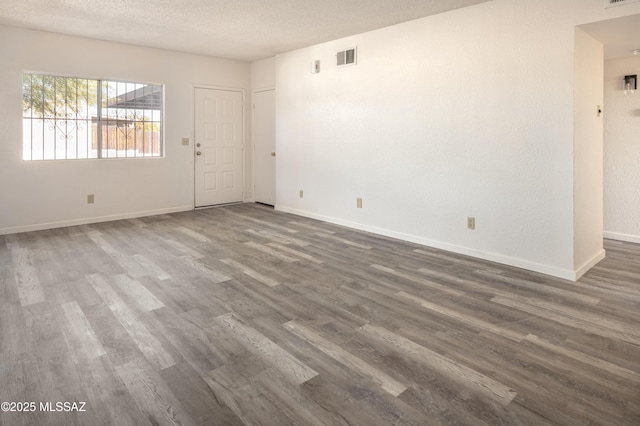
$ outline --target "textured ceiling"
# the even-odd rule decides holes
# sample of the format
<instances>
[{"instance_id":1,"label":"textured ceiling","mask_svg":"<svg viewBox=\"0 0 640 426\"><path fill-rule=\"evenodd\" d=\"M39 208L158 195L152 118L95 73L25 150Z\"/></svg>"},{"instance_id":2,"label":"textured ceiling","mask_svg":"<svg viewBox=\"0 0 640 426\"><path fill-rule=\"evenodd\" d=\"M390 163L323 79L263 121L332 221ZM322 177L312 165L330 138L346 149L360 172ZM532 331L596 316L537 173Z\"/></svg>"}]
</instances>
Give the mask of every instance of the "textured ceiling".
<instances>
[{"instance_id":1,"label":"textured ceiling","mask_svg":"<svg viewBox=\"0 0 640 426\"><path fill-rule=\"evenodd\" d=\"M632 15L630 16L587 24L580 27L604 44L605 59L611 59L628 57L633 56L632 50L636 49L640 49L640 15Z\"/></svg>"},{"instance_id":2,"label":"textured ceiling","mask_svg":"<svg viewBox=\"0 0 640 426\"><path fill-rule=\"evenodd\" d=\"M0 0L0 24L153 47L249 61L269 57L276 54L455 9L485 2L490 0L182 0Z\"/></svg>"}]
</instances>

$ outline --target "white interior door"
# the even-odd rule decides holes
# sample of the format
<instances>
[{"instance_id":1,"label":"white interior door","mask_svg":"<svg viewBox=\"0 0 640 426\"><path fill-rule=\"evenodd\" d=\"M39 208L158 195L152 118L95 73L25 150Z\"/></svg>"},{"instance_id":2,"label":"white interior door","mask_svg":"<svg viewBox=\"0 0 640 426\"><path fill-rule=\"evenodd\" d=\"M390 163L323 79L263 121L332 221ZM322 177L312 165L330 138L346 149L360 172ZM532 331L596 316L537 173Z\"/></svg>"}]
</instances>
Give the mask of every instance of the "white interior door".
<instances>
[{"instance_id":1,"label":"white interior door","mask_svg":"<svg viewBox=\"0 0 640 426\"><path fill-rule=\"evenodd\" d=\"M243 201L243 92L211 89L195 88L195 206L198 207Z\"/></svg>"},{"instance_id":2,"label":"white interior door","mask_svg":"<svg viewBox=\"0 0 640 426\"><path fill-rule=\"evenodd\" d=\"M253 138L254 142L254 189L255 193L254 198L256 202L272 205L275 205L276 197L275 173L276 169L275 132L275 90L254 92Z\"/></svg>"}]
</instances>

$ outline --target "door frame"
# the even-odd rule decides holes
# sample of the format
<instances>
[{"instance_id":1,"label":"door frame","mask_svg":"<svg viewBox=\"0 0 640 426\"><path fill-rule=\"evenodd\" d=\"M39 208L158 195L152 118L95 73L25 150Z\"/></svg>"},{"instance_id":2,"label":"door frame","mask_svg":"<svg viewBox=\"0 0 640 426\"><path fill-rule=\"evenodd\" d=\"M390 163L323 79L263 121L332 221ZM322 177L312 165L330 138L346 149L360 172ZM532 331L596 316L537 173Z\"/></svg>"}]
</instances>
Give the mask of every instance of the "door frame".
<instances>
[{"instance_id":1,"label":"door frame","mask_svg":"<svg viewBox=\"0 0 640 426\"><path fill-rule=\"evenodd\" d=\"M276 91L276 86L271 86L273 87L268 87L252 90L251 107L252 107L251 112L252 112L251 119L251 164L252 168L251 179L251 200L255 202L255 169L256 165L255 144L255 113L254 115L255 107L255 94L268 91Z\"/></svg>"},{"instance_id":2,"label":"door frame","mask_svg":"<svg viewBox=\"0 0 640 426\"><path fill-rule=\"evenodd\" d=\"M197 89L204 89L236 92L240 92L242 96L242 187L243 191L242 202L246 202L247 196L246 185L247 181L246 176L246 136L247 132L246 125L246 89L237 87L231 87L201 84L192 84L191 93L191 133L190 137L191 153L190 168L191 172L192 192L191 194L193 210L210 208L216 206L210 206L196 207L196 174L195 167L196 145L195 137L196 133L195 112L196 105L195 104L195 93Z\"/></svg>"}]
</instances>

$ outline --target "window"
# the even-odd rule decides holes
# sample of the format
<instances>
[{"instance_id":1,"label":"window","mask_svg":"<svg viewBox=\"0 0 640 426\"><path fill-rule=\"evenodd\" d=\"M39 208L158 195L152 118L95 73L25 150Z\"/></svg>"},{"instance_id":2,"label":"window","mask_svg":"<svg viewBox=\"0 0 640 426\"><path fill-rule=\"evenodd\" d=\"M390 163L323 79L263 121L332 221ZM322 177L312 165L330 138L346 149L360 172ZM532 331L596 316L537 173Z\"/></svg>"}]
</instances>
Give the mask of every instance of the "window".
<instances>
[{"instance_id":1,"label":"window","mask_svg":"<svg viewBox=\"0 0 640 426\"><path fill-rule=\"evenodd\" d=\"M158 157L163 155L163 85L77 78L25 73L23 77L23 160L45 160L105 158Z\"/></svg>"}]
</instances>

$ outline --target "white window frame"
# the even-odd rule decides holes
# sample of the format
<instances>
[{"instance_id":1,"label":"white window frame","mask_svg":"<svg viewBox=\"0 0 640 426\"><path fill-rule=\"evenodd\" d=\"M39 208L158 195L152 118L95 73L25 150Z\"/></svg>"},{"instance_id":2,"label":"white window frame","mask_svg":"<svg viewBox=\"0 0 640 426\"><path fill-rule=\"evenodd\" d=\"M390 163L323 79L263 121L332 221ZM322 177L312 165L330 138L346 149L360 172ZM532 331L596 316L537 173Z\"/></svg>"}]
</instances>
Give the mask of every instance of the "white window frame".
<instances>
[{"instance_id":1,"label":"white window frame","mask_svg":"<svg viewBox=\"0 0 640 426\"><path fill-rule=\"evenodd\" d=\"M164 85L160 84L104 79L76 77L25 71L23 75L23 161L50 161L57 160L157 158L164 157ZM42 93L42 98L36 100L34 93Z\"/></svg>"}]
</instances>

